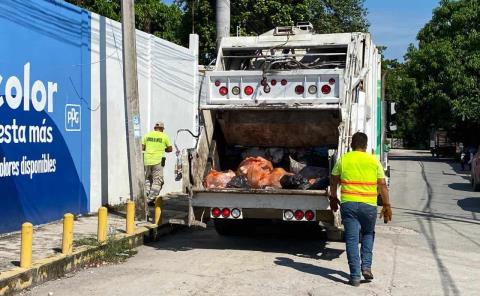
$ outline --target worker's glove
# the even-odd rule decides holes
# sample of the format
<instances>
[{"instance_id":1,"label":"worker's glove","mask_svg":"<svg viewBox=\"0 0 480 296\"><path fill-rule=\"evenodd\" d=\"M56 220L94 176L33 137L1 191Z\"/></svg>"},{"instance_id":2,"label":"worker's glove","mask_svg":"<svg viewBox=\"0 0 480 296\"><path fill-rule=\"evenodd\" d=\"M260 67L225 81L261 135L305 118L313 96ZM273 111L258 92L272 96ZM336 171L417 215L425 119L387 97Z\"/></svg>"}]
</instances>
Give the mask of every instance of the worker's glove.
<instances>
[{"instance_id":1,"label":"worker's glove","mask_svg":"<svg viewBox=\"0 0 480 296\"><path fill-rule=\"evenodd\" d=\"M329 199L330 203L330 207L333 212L336 212L338 209L339 201L337 197L335 196L330 196Z\"/></svg>"},{"instance_id":2,"label":"worker's glove","mask_svg":"<svg viewBox=\"0 0 480 296\"><path fill-rule=\"evenodd\" d=\"M383 218L385 224L392 221L392 214L393 216L392 210L390 204L384 204L380 213L379 218Z\"/></svg>"}]
</instances>

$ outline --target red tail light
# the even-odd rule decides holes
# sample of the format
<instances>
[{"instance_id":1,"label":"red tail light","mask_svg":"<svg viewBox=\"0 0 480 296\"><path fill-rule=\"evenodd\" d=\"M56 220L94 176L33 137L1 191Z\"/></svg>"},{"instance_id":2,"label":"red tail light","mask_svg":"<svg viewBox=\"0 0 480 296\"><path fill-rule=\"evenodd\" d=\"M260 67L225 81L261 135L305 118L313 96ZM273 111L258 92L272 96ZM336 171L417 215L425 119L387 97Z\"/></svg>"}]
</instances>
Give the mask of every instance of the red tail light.
<instances>
[{"instance_id":1,"label":"red tail light","mask_svg":"<svg viewBox=\"0 0 480 296\"><path fill-rule=\"evenodd\" d=\"M229 217L231 212L230 209L226 208L225 207L222 211L222 216L225 218Z\"/></svg>"},{"instance_id":2,"label":"red tail light","mask_svg":"<svg viewBox=\"0 0 480 296\"><path fill-rule=\"evenodd\" d=\"M247 95L252 95L254 91L253 87L249 86L246 86L244 89L244 93Z\"/></svg>"},{"instance_id":3,"label":"red tail light","mask_svg":"<svg viewBox=\"0 0 480 296\"><path fill-rule=\"evenodd\" d=\"M211 212L213 217L216 218L218 218L221 214L222 213L220 209L218 208L213 208Z\"/></svg>"},{"instance_id":4,"label":"red tail light","mask_svg":"<svg viewBox=\"0 0 480 296\"><path fill-rule=\"evenodd\" d=\"M294 214L296 220L302 220L304 217L304 212L301 210L296 210Z\"/></svg>"},{"instance_id":5,"label":"red tail light","mask_svg":"<svg viewBox=\"0 0 480 296\"><path fill-rule=\"evenodd\" d=\"M334 78L330 78L329 80L329 84L331 85L335 84L336 80Z\"/></svg>"},{"instance_id":6,"label":"red tail light","mask_svg":"<svg viewBox=\"0 0 480 296\"><path fill-rule=\"evenodd\" d=\"M281 85L284 86L287 84L287 80L286 79L282 79L281 81Z\"/></svg>"},{"instance_id":7,"label":"red tail light","mask_svg":"<svg viewBox=\"0 0 480 296\"><path fill-rule=\"evenodd\" d=\"M277 81L274 79L271 80L271 85L274 86L277 84Z\"/></svg>"},{"instance_id":8,"label":"red tail light","mask_svg":"<svg viewBox=\"0 0 480 296\"><path fill-rule=\"evenodd\" d=\"M218 80L215 81L215 86L218 86L216 87L220 86L221 82Z\"/></svg>"},{"instance_id":9,"label":"red tail light","mask_svg":"<svg viewBox=\"0 0 480 296\"><path fill-rule=\"evenodd\" d=\"M305 216L306 220L311 221L313 220L315 216L313 211L309 210L308 209L305 213Z\"/></svg>"},{"instance_id":10,"label":"red tail light","mask_svg":"<svg viewBox=\"0 0 480 296\"><path fill-rule=\"evenodd\" d=\"M224 86L219 89L219 92L222 96L226 96L228 93L228 88Z\"/></svg>"},{"instance_id":11,"label":"red tail light","mask_svg":"<svg viewBox=\"0 0 480 296\"><path fill-rule=\"evenodd\" d=\"M328 85L323 85L321 89L322 93L325 94L329 94L331 91L331 87Z\"/></svg>"},{"instance_id":12,"label":"red tail light","mask_svg":"<svg viewBox=\"0 0 480 296\"><path fill-rule=\"evenodd\" d=\"M295 88L295 89L296 94L303 94L304 92L304 87L301 85L297 85Z\"/></svg>"}]
</instances>

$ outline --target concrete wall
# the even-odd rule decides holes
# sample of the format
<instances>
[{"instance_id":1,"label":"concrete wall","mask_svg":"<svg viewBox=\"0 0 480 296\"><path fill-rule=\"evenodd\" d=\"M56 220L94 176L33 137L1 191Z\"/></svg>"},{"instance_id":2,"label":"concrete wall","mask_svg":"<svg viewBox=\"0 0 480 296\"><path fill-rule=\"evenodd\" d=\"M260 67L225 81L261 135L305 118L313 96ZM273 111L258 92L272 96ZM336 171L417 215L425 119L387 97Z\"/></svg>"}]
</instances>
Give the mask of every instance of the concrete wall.
<instances>
[{"instance_id":1,"label":"concrete wall","mask_svg":"<svg viewBox=\"0 0 480 296\"><path fill-rule=\"evenodd\" d=\"M91 195L90 210L95 211L100 206L107 203L113 205L126 201L129 197L129 186L127 157L125 107L123 89L121 24L93 13L91 17L92 37L91 46L92 76L91 89L92 113L91 122L92 126L91 145L92 149L91 160ZM166 132L170 137L173 144L177 130L184 128L196 130L197 98L196 92L198 77L197 73L198 55L198 36L191 36L191 48L185 48L137 30L137 44L141 126L141 131L144 135L153 128L154 122L160 120L165 122ZM162 193L181 191L181 182L174 182L174 174L175 154L170 152L167 157L167 164L165 168L165 184ZM195 140L183 133L177 141L180 148L192 147Z\"/></svg>"}]
</instances>

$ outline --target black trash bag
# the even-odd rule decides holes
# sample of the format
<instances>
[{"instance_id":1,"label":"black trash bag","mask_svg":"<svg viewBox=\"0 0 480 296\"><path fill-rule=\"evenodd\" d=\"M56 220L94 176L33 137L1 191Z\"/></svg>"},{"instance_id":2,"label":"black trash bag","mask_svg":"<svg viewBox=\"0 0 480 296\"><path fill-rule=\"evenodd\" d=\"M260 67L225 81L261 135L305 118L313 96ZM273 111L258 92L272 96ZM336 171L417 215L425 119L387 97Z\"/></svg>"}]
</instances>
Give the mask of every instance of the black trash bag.
<instances>
[{"instance_id":1,"label":"black trash bag","mask_svg":"<svg viewBox=\"0 0 480 296\"><path fill-rule=\"evenodd\" d=\"M311 190L325 190L328 188L330 181L329 177L325 177L323 178L319 178L314 181L316 182L312 184L306 189Z\"/></svg>"},{"instance_id":2,"label":"black trash bag","mask_svg":"<svg viewBox=\"0 0 480 296\"><path fill-rule=\"evenodd\" d=\"M327 176L328 176L328 170L327 168L312 166L305 166L304 168L300 170L299 174L304 178L308 179L308 180L312 179L316 179L323 178Z\"/></svg>"},{"instance_id":3,"label":"black trash bag","mask_svg":"<svg viewBox=\"0 0 480 296\"><path fill-rule=\"evenodd\" d=\"M281 178L280 182L283 189L302 189L302 190L306 189L306 187L310 185L307 179L303 178L300 174L295 174L297 175L286 175Z\"/></svg>"},{"instance_id":4,"label":"black trash bag","mask_svg":"<svg viewBox=\"0 0 480 296\"><path fill-rule=\"evenodd\" d=\"M248 189L250 189L251 188L249 184L246 176L236 176L232 178L228 184L227 182L226 188Z\"/></svg>"}]
</instances>

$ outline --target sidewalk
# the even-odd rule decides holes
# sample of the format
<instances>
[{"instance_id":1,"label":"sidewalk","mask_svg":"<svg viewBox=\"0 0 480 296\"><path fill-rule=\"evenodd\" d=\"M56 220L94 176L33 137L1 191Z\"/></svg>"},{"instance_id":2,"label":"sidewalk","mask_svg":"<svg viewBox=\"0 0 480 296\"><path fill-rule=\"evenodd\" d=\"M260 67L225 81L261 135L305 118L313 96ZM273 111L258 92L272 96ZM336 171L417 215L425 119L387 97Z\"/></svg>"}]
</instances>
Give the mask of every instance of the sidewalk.
<instances>
[{"instance_id":1,"label":"sidewalk","mask_svg":"<svg viewBox=\"0 0 480 296\"><path fill-rule=\"evenodd\" d=\"M62 240L63 224L62 220L34 227L32 253L32 260L35 261L48 257L57 253L61 252ZM16 232L0 237L0 272L8 270L19 266L20 254L20 232ZM96 237L97 233L97 216L85 216L77 218L74 222L74 241L84 238ZM108 219L109 233L115 233L124 231L126 223L124 218L113 214L109 214Z\"/></svg>"},{"instance_id":2,"label":"sidewalk","mask_svg":"<svg viewBox=\"0 0 480 296\"><path fill-rule=\"evenodd\" d=\"M43 259L61 252L63 225L63 221L61 220L47 224L34 227L33 235L32 258L33 262ZM19 266L20 254L20 232L13 232L15 233L5 234L0 236L0 273L4 272ZM96 238L97 234L97 215L82 216L75 219L74 224L74 242L86 238ZM175 200L170 200L168 197L164 199L162 210L162 224L168 224L170 219L181 219L185 217L186 213L185 201L179 202ZM109 213L108 218L108 229L109 234L124 233L126 225L125 218L120 215ZM136 221L136 226L146 225L146 221ZM153 216L153 208L150 208L151 216Z\"/></svg>"}]
</instances>

